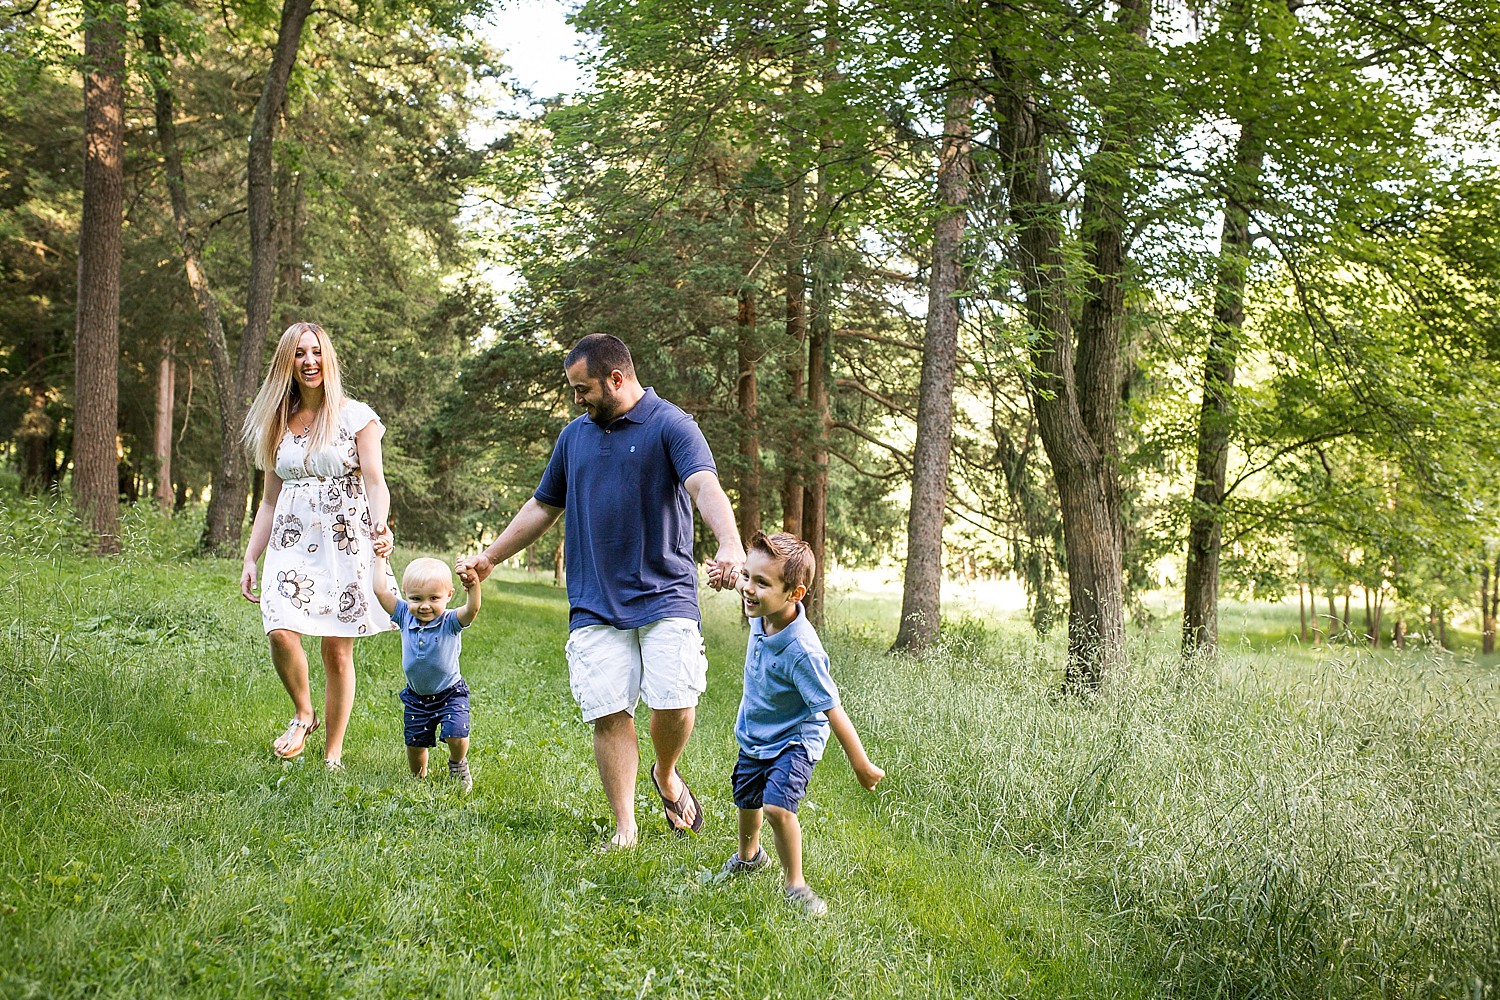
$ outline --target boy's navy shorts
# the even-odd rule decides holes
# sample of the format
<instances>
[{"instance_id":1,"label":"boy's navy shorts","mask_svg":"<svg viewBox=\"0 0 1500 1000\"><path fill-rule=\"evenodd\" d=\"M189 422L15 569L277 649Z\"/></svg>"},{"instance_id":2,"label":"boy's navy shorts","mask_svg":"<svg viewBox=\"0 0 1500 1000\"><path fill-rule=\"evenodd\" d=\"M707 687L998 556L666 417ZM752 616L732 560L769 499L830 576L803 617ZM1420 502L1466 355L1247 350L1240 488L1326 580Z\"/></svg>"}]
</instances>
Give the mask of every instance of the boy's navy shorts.
<instances>
[{"instance_id":1,"label":"boy's navy shorts","mask_svg":"<svg viewBox=\"0 0 1500 1000\"><path fill-rule=\"evenodd\" d=\"M442 739L463 738L470 734L470 708L469 689L461 678L457 683L446 689L431 695L419 695L408 686L398 695L404 706L404 737L406 746L431 748L435 746L437 730L441 724Z\"/></svg>"},{"instance_id":2,"label":"boy's navy shorts","mask_svg":"<svg viewBox=\"0 0 1500 1000\"><path fill-rule=\"evenodd\" d=\"M740 809L758 809L765 805L778 806L796 814L800 802L806 792L814 764L802 744L792 744L775 758L763 759L752 757L741 751L732 776L734 805Z\"/></svg>"}]
</instances>

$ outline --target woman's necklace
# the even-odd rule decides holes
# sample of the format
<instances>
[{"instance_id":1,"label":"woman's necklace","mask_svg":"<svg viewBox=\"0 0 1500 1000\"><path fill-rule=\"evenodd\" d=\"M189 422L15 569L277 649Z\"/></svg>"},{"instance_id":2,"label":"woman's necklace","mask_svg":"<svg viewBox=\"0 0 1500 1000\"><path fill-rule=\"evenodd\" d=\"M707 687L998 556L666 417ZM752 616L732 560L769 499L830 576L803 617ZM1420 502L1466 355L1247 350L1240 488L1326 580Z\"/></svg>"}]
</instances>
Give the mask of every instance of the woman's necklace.
<instances>
[{"instance_id":1,"label":"woman's necklace","mask_svg":"<svg viewBox=\"0 0 1500 1000\"><path fill-rule=\"evenodd\" d=\"M317 415L317 410L309 410L299 409L290 415L289 422L293 435L299 437L306 437L309 433Z\"/></svg>"}]
</instances>

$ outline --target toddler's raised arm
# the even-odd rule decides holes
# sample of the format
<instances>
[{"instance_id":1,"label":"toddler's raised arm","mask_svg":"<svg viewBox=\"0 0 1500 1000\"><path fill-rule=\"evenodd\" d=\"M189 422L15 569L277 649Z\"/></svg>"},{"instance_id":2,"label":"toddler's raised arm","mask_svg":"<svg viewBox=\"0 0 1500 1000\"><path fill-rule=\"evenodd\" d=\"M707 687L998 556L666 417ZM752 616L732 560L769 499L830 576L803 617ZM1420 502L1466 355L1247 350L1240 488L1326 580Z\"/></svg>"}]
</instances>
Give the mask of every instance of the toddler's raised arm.
<instances>
[{"instance_id":1,"label":"toddler's raised arm","mask_svg":"<svg viewBox=\"0 0 1500 1000\"><path fill-rule=\"evenodd\" d=\"M482 584L477 574L471 571L467 572L460 570L459 576L466 593L466 603L456 613L459 623L466 627L476 618L482 604Z\"/></svg>"},{"instance_id":2,"label":"toddler's raised arm","mask_svg":"<svg viewBox=\"0 0 1500 1000\"><path fill-rule=\"evenodd\" d=\"M398 594L390 590L388 582L391 577L386 555L376 552L375 577L373 588L378 602L388 615L394 613L398 600Z\"/></svg>"}]
</instances>

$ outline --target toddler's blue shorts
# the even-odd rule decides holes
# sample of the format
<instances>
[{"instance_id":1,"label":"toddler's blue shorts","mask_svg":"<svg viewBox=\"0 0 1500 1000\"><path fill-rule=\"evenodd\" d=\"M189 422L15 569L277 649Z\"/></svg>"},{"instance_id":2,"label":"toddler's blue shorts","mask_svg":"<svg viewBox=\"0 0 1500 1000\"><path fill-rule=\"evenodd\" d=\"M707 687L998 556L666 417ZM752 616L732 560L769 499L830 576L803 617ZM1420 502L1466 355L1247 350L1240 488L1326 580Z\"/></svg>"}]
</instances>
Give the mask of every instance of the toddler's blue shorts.
<instances>
[{"instance_id":1,"label":"toddler's blue shorts","mask_svg":"<svg viewBox=\"0 0 1500 1000\"><path fill-rule=\"evenodd\" d=\"M405 746L434 748L439 727L443 740L467 737L470 732L470 707L469 690L465 682L461 679L447 689L430 695L417 694L409 685L398 695L404 706L404 730Z\"/></svg>"},{"instance_id":2,"label":"toddler's blue shorts","mask_svg":"<svg viewBox=\"0 0 1500 1000\"><path fill-rule=\"evenodd\" d=\"M806 792L814 764L803 746L794 743L775 758L763 759L752 757L741 750L732 775L734 805L740 809L758 809L765 805L778 806L796 814L800 802Z\"/></svg>"}]
</instances>

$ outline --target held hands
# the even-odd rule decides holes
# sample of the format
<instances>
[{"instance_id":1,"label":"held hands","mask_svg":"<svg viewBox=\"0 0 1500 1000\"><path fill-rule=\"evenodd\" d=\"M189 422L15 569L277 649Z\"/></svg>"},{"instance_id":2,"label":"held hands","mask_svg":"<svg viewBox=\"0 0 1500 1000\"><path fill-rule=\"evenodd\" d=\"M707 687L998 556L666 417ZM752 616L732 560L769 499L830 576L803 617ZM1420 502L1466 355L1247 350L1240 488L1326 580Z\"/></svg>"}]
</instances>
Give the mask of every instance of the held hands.
<instances>
[{"instance_id":1,"label":"held hands","mask_svg":"<svg viewBox=\"0 0 1500 1000\"><path fill-rule=\"evenodd\" d=\"M253 603L260 603L260 599L254 594L257 584L257 569L254 561L246 560L243 566L240 582L242 595L245 599Z\"/></svg>"},{"instance_id":2,"label":"held hands","mask_svg":"<svg viewBox=\"0 0 1500 1000\"><path fill-rule=\"evenodd\" d=\"M705 562L708 585L716 591L738 588L740 580L740 572L746 557L743 547L737 541L732 544L721 544L714 558Z\"/></svg>"},{"instance_id":3,"label":"held hands","mask_svg":"<svg viewBox=\"0 0 1500 1000\"><path fill-rule=\"evenodd\" d=\"M372 550L375 555L386 559L392 554L394 545L393 535L387 523L381 522L374 526L372 534Z\"/></svg>"},{"instance_id":4,"label":"held hands","mask_svg":"<svg viewBox=\"0 0 1500 1000\"><path fill-rule=\"evenodd\" d=\"M494 565L485 551L475 555L462 558L455 564L455 570L466 590L476 586L488 577L493 570Z\"/></svg>"}]
</instances>

